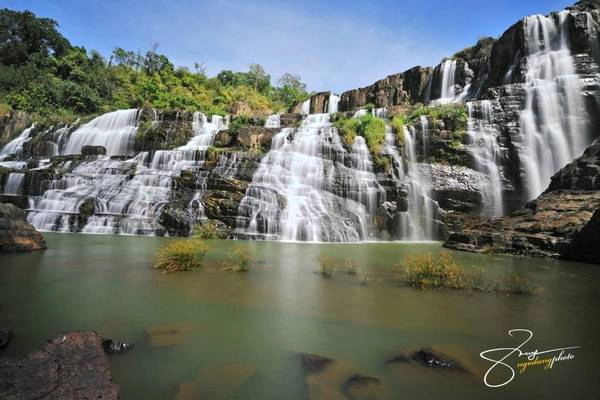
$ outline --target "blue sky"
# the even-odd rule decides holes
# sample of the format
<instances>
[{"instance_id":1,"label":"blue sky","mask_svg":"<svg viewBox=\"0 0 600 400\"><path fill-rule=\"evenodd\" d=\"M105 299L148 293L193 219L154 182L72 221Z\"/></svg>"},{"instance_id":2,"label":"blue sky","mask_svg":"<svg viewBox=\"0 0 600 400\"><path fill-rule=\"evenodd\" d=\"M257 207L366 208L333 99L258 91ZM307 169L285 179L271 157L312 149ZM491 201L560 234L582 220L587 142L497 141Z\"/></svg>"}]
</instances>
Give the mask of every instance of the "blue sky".
<instances>
[{"instance_id":1,"label":"blue sky","mask_svg":"<svg viewBox=\"0 0 600 400\"><path fill-rule=\"evenodd\" d=\"M0 0L0 6L20 10L28 9L41 16L54 18L59 22L61 32L74 44L97 50L107 57L116 46L131 50L147 50L153 43L177 65L193 66L194 62L203 62L211 76L223 69L244 70L253 62L262 64L275 80L285 71L300 75L311 90L332 90L338 92L366 85L389 74L399 72L416 65L436 65L440 59L476 42L482 36L497 36L523 16L563 9L576 0L454 0L434 1L382 0L278 1L262 0L244 1L222 0L199 1L185 0L108 0L99 1L66 0Z\"/></svg>"}]
</instances>

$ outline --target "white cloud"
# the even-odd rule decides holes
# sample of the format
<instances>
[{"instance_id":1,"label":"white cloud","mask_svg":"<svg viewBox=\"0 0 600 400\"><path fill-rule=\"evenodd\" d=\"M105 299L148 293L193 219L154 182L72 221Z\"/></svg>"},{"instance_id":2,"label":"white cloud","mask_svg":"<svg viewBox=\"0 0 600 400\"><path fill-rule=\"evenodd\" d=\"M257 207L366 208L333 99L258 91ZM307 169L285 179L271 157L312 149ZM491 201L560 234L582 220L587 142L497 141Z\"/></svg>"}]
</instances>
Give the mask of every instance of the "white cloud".
<instances>
[{"instance_id":1,"label":"white cloud","mask_svg":"<svg viewBox=\"0 0 600 400\"><path fill-rule=\"evenodd\" d=\"M338 92L357 87L367 85L392 73L400 72L415 65L429 65L437 63L445 53L433 43L424 42L420 32L408 33L408 27L394 31L365 19L337 12L333 15L318 14L311 10L288 4L284 7L259 1L242 4L227 0L217 0L195 8L176 6L168 3L162 4L160 15L155 15L153 10L146 11L147 15L142 17L149 38L155 36L161 44L160 48L177 64L190 65L197 61L205 63L211 75L223 69L245 70L251 62L262 64L275 80L284 72L299 74L312 90L333 90Z\"/></svg>"}]
</instances>

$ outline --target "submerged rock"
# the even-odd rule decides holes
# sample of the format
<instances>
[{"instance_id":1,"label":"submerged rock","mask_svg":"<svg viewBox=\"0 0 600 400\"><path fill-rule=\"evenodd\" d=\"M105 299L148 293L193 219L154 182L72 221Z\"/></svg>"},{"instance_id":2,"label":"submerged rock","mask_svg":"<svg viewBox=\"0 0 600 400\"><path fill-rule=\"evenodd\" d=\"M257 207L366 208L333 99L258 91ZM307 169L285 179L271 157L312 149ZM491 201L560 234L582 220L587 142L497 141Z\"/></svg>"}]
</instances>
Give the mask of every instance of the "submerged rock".
<instances>
[{"instance_id":1,"label":"submerged rock","mask_svg":"<svg viewBox=\"0 0 600 400\"><path fill-rule=\"evenodd\" d=\"M443 355L434 352L428 349L421 349L408 354L401 354L387 361L386 364L407 363L415 363L428 368L450 370L460 372L466 372L465 368L457 362Z\"/></svg>"},{"instance_id":2,"label":"submerged rock","mask_svg":"<svg viewBox=\"0 0 600 400\"><path fill-rule=\"evenodd\" d=\"M304 369L308 373L313 373L321 371L329 365L335 361L333 359L322 356L316 354L306 353L298 353L297 355L299 359L300 359Z\"/></svg>"},{"instance_id":3,"label":"submerged rock","mask_svg":"<svg viewBox=\"0 0 600 400\"><path fill-rule=\"evenodd\" d=\"M382 381L378 378L359 374L355 374L348 379L344 386L343 391L349 399L356 400L374 400L384 398L382 392Z\"/></svg>"},{"instance_id":4,"label":"submerged rock","mask_svg":"<svg viewBox=\"0 0 600 400\"><path fill-rule=\"evenodd\" d=\"M47 248L44 240L41 234L32 226L26 221L24 211L11 204L0 204L0 252L22 252Z\"/></svg>"},{"instance_id":5,"label":"submerged rock","mask_svg":"<svg viewBox=\"0 0 600 400\"><path fill-rule=\"evenodd\" d=\"M12 336L12 334L10 330L6 329L0 329L0 349L1 349L7 346Z\"/></svg>"},{"instance_id":6,"label":"submerged rock","mask_svg":"<svg viewBox=\"0 0 600 400\"><path fill-rule=\"evenodd\" d=\"M61 335L47 342L41 350L30 354L25 359L16 359L0 358L0 398L5 399L92 399L115 400L119 398L119 387L112 379L107 357L103 350L101 337L95 332L74 332Z\"/></svg>"},{"instance_id":7,"label":"submerged rock","mask_svg":"<svg viewBox=\"0 0 600 400\"><path fill-rule=\"evenodd\" d=\"M102 344L103 348L106 354L124 353L132 349L134 345L132 344L122 342L111 339L103 339Z\"/></svg>"},{"instance_id":8,"label":"submerged rock","mask_svg":"<svg viewBox=\"0 0 600 400\"><path fill-rule=\"evenodd\" d=\"M242 386L248 382L256 372L256 367L252 364L228 364L228 365L208 367L201 370L194 379L188 382L180 383L178 392L175 398L178 400L191 400L200 399L223 400L233 399Z\"/></svg>"},{"instance_id":9,"label":"submerged rock","mask_svg":"<svg viewBox=\"0 0 600 400\"><path fill-rule=\"evenodd\" d=\"M145 329L145 338L148 345L153 348L158 348L175 346L187 338L194 330L194 325L190 322L181 322L183 323L166 324L150 326Z\"/></svg>"}]
</instances>

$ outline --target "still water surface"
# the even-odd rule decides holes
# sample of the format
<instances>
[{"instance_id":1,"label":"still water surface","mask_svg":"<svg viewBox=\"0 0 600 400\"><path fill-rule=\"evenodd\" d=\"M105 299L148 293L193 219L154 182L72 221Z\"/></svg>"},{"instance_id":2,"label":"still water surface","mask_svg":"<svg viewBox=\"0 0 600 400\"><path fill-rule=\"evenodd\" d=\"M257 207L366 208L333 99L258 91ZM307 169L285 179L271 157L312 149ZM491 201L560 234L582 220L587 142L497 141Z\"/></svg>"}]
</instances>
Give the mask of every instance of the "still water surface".
<instances>
[{"instance_id":1,"label":"still water surface","mask_svg":"<svg viewBox=\"0 0 600 400\"><path fill-rule=\"evenodd\" d=\"M120 384L123 399L197 398L278 399L339 398L341 382L354 372L381 378L380 395L386 398L473 399L600 398L597 379L600 356L600 269L593 265L533 259L452 253L463 266L483 268L491 278L518 271L544 288L537 296L524 296L448 291L424 291L395 285L388 270L405 255L440 250L440 243L378 243L329 245L264 242L206 241L211 246L203 268L190 272L166 275L152 268L152 255L160 244L172 239L160 238L56 234L45 233L49 250L26 254L0 255L0 326L10 327L16 335L1 357L20 357L40 347L44 340L70 330L96 330L104 336L135 343L136 347L128 353L109 357L115 381ZM501 389L486 388L481 378L490 365L478 356L483 349L516 346L520 341L507 336L508 329L525 328L535 332L530 348L540 350L579 345L573 360L558 363L550 370L532 368ZM385 361L401 353L424 347L434 348L457 359L470 370L470 374L439 372L415 365L388 366ZM339 260L352 257L360 270L357 276L337 271L331 280L319 276L317 258L322 251ZM298 352L316 353L339 361L329 374L307 377L294 353ZM255 256L248 273L220 272L221 261L238 246L251 248ZM367 273L370 279L368 286L360 285L360 277Z\"/></svg>"}]
</instances>

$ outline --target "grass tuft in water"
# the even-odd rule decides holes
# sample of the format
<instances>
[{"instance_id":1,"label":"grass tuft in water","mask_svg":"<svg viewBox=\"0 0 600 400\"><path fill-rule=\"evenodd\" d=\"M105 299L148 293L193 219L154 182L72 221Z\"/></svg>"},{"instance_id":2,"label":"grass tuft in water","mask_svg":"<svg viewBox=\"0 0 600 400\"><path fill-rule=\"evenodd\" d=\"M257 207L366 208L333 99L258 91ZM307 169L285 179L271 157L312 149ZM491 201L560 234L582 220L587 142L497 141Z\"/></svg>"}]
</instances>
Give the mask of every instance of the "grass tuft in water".
<instances>
[{"instance_id":1,"label":"grass tuft in water","mask_svg":"<svg viewBox=\"0 0 600 400\"><path fill-rule=\"evenodd\" d=\"M351 258L346 258L344 261L344 272L348 275L357 275L358 270L357 266L357 262Z\"/></svg>"},{"instance_id":2,"label":"grass tuft in water","mask_svg":"<svg viewBox=\"0 0 600 400\"><path fill-rule=\"evenodd\" d=\"M202 259L207 252L207 248L201 241L194 239L180 239L170 242L162 247L155 253L154 260L154 267L168 273L184 271L188 271L201 266Z\"/></svg>"},{"instance_id":3,"label":"grass tuft in water","mask_svg":"<svg viewBox=\"0 0 600 400\"><path fill-rule=\"evenodd\" d=\"M406 256L401 263L393 268L401 284L422 289L458 289L511 294L523 294L530 295L538 293L541 289L524 276L515 274L490 282L485 277L484 272L480 269L468 271L456 262L450 253L446 252L428 253L417 255Z\"/></svg>"},{"instance_id":4,"label":"grass tuft in water","mask_svg":"<svg viewBox=\"0 0 600 400\"><path fill-rule=\"evenodd\" d=\"M250 272L250 263L254 258L254 253L250 248L244 247L239 246L234 248L233 253L229 260L224 262L225 265L221 268L221 271L246 272Z\"/></svg>"},{"instance_id":5,"label":"grass tuft in water","mask_svg":"<svg viewBox=\"0 0 600 400\"><path fill-rule=\"evenodd\" d=\"M462 289L466 288L466 274L463 268L457 264L451 255L445 251L438 253L429 253L405 256L401 263L394 268L401 282L406 285L423 289L434 289L443 288Z\"/></svg>"},{"instance_id":6,"label":"grass tuft in water","mask_svg":"<svg viewBox=\"0 0 600 400\"><path fill-rule=\"evenodd\" d=\"M322 253L318 256L317 260L319 264L319 271L318 271L320 275L326 278L332 278L335 270L335 262L333 258L329 256L324 253Z\"/></svg>"}]
</instances>

